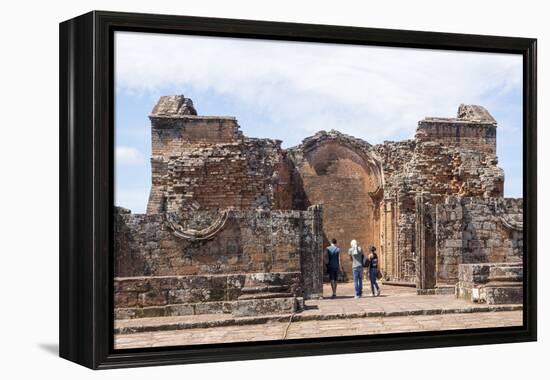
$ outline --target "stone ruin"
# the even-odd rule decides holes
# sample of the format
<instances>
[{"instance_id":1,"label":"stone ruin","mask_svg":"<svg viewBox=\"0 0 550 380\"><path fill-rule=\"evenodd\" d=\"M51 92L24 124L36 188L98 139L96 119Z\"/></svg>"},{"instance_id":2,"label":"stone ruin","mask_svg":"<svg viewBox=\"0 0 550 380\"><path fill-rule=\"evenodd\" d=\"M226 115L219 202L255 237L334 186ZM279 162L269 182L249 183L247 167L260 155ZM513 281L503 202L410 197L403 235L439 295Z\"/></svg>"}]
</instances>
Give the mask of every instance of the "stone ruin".
<instances>
[{"instance_id":1,"label":"stone ruin","mask_svg":"<svg viewBox=\"0 0 550 380\"><path fill-rule=\"evenodd\" d=\"M115 216L115 318L127 318L214 313L231 313L237 316L295 312L303 308L304 300L321 297L325 273L324 250L330 238L336 238L345 253L352 238L365 247L378 246L381 267L387 282L416 286L418 294L453 293L478 302L507 302L506 294L518 295L518 289L507 293L498 288L507 278L517 287L518 271L506 269L521 267L523 251L522 199L503 198L504 172L497 166L496 147L497 123L485 108L474 105L460 105L456 118L427 118L420 121L414 139L375 145L335 130L318 132L291 149L282 149L280 140L252 138L243 135L234 116L198 116L191 100L182 96L162 96L149 117L152 125L152 185L146 213L137 215L117 206ZM487 294L489 276L475 276L474 273L499 273L495 298ZM351 263L344 253L343 281L350 279ZM488 264L491 269L480 269L479 264Z\"/></svg>"}]
</instances>

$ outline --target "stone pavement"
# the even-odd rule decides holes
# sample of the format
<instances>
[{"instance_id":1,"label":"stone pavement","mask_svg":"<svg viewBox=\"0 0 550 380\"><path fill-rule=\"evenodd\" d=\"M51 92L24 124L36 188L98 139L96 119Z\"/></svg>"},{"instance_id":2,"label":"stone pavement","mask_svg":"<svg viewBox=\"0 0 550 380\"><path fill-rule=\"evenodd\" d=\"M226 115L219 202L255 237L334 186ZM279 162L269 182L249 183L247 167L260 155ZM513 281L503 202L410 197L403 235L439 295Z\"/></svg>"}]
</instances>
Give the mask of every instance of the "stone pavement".
<instances>
[{"instance_id":1,"label":"stone pavement","mask_svg":"<svg viewBox=\"0 0 550 380\"><path fill-rule=\"evenodd\" d=\"M512 326L522 325L522 305L477 305L450 295L440 295L418 296L413 288L386 285L382 287L382 295L378 297L365 296L354 300L352 284L339 284L337 299L330 299L330 287L325 285L324 292L325 298L321 300L306 300L306 311L293 315L280 315L234 318L225 314L115 320L115 348L147 347L156 346L217 343L245 341L352 335L398 332Z\"/></svg>"},{"instance_id":2,"label":"stone pavement","mask_svg":"<svg viewBox=\"0 0 550 380\"><path fill-rule=\"evenodd\" d=\"M322 337L387 333L446 330L493 327L517 326L522 324L522 311L512 311L510 312L489 312L462 314L445 314L441 315L389 317L375 317L359 319L338 319L330 320L294 322L271 322L264 324L231 326L211 328L196 328L173 331L163 331L115 335L115 348L120 349L130 348L222 343L245 341L258 341Z\"/></svg>"}]
</instances>

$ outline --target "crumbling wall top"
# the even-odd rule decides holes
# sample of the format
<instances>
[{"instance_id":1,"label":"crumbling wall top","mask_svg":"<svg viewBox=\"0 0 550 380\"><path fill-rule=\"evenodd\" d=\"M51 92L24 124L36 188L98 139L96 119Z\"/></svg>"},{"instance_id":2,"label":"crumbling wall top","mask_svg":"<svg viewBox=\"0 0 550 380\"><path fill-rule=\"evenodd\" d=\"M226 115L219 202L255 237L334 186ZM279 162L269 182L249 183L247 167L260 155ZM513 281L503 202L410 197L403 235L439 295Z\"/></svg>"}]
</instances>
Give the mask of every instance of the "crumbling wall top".
<instances>
[{"instance_id":1,"label":"crumbling wall top","mask_svg":"<svg viewBox=\"0 0 550 380\"><path fill-rule=\"evenodd\" d=\"M288 150L295 151L299 150L306 152L316 148L321 145L328 142L338 142L344 145L358 149L358 150L369 151L372 146L367 142L363 140L340 132L333 129L328 132L324 130L319 131L315 135L305 138L300 145L291 148Z\"/></svg>"},{"instance_id":2,"label":"crumbling wall top","mask_svg":"<svg viewBox=\"0 0 550 380\"><path fill-rule=\"evenodd\" d=\"M185 95L172 95L168 96L161 96L156 104L153 109L150 115L152 117L170 117L188 115L197 115L197 111L194 107L192 100L183 96Z\"/></svg>"},{"instance_id":3,"label":"crumbling wall top","mask_svg":"<svg viewBox=\"0 0 550 380\"><path fill-rule=\"evenodd\" d=\"M496 134L497 122L484 107L477 105L467 105L461 104L458 109L457 116L453 118L427 117L423 120L419 121L415 136L417 143L441 143L448 146L453 146L478 152L482 152L493 155L496 155Z\"/></svg>"},{"instance_id":4,"label":"crumbling wall top","mask_svg":"<svg viewBox=\"0 0 550 380\"><path fill-rule=\"evenodd\" d=\"M457 114L457 118L461 120L466 120L471 121L496 123L496 121L486 108L478 105L469 105L461 104L458 109Z\"/></svg>"},{"instance_id":5,"label":"crumbling wall top","mask_svg":"<svg viewBox=\"0 0 550 380\"><path fill-rule=\"evenodd\" d=\"M419 122L419 125L423 125L431 123L474 124L483 124L492 126L496 126L497 122L489 112L487 109L479 105L470 105L460 104L459 108L458 108L456 117L427 117Z\"/></svg>"}]
</instances>

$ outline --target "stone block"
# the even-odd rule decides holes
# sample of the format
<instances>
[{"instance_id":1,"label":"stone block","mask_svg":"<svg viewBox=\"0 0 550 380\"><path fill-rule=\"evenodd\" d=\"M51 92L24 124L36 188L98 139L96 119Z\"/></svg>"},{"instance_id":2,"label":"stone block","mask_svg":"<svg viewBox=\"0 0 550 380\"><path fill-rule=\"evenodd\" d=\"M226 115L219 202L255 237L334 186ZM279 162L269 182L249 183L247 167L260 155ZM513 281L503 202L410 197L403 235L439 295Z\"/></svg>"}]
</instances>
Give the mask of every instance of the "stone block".
<instances>
[{"instance_id":1,"label":"stone block","mask_svg":"<svg viewBox=\"0 0 550 380\"><path fill-rule=\"evenodd\" d=\"M194 315L195 313L195 308L193 304L179 304L175 305L170 305L166 306L165 315L168 316L177 316Z\"/></svg>"},{"instance_id":2,"label":"stone block","mask_svg":"<svg viewBox=\"0 0 550 380\"><path fill-rule=\"evenodd\" d=\"M523 287L521 283L516 285L512 284L493 284L485 287L485 300L487 304L523 304Z\"/></svg>"},{"instance_id":3,"label":"stone block","mask_svg":"<svg viewBox=\"0 0 550 380\"><path fill-rule=\"evenodd\" d=\"M114 278L114 287L115 293L122 292L147 292L150 288L150 280L143 278Z\"/></svg>"},{"instance_id":4,"label":"stone block","mask_svg":"<svg viewBox=\"0 0 550 380\"><path fill-rule=\"evenodd\" d=\"M218 301L216 302L210 302L196 303L195 306L195 314L220 314L224 313L224 302L220 302Z\"/></svg>"},{"instance_id":5,"label":"stone block","mask_svg":"<svg viewBox=\"0 0 550 380\"><path fill-rule=\"evenodd\" d=\"M288 297L286 298L258 299L244 300L236 301L233 305L232 314L235 316L249 316L258 315L281 314L286 314L296 312L298 309L298 303L295 297Z\"/></svg>"},{"instance_id":6,"label":"stone block","mask_svg":"<svg viewBox=\"0 0 550 380\"><path fill-rule=\"evenodd\" d=\"M138 302L138 293L136 292L116 292L114 296L114 302L117 307L132 307L137 306Z\"/></svg>"},{"instance_id":7,"label":"stone block","mask_svg":"<svg viewBox=\"0 0 550 380\"><path fill-rule=\"evenodd\" d=\"M463 246L463 241L458 239L449 239L445 241L445 247L450 248L462 248Z\"/></svg>"},{"instance_id":8,"label":"stone block","mask_svg":"<svg viewBox=\"0 0 550 380\"><path fill-rule=\"evenodd\" d=\"M167 294L168 298L168 303L171 304L175 304L186 303L191 302L190 291L189 289L171 289L173 290L169 290Z\"/></svg>"},{"instance_id":9,"label":"stone block","mask_svg":"<svg viewBox=\"0 0 550 380\"><path fill-rule=\"evenodd\" d=\"M491 304L515 304L523 302L523 269L521 263L483 263L481 264L463 264L459 265L459 272L458 276L459 280L456 286L456 297L463 298L475 302Z\"/></svg>"},{"instance_id":10,"label":"stone block","mask_svg":"<svg viewBox=\"0 0 550 380\"><path fill-rule=\"evenodd\" d=\"M141 306L148 306L167 305L168 301L166 292L162 291L148 291L139 295L138 300L138 304Z\"/></svg>"}]
</instances>

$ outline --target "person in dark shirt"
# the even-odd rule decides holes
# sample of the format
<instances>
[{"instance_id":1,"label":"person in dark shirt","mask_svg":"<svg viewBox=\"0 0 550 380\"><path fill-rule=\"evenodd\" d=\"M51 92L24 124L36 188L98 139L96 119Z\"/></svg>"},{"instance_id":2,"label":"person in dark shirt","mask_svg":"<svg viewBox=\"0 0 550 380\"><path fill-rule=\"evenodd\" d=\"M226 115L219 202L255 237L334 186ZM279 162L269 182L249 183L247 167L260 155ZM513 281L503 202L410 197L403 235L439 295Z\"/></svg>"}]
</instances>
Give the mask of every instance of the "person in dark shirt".
<instances>
[{"instance_id":1,"label":"person in dark shirt","mask_svg":"<svg viewBox=\"0 0 550 380\"><path fill-rule=\"evenodd\" d=\"M377 277L379 268L378 257L376 251L376 247L371 246L370 250L371 252L368 257L369 276L370 280L372 296L380 296L380 289L377 283Z\"/></svg>"},{"instance_id":2,"label":"person in dark shirt","mask_svg":"<svg viewBox=\"0 0 550 380\"><path fill-rule=\"evenodd\" d=\"M326 252L328 260L327 267L328 272L332 290L332 298L335 298L336 296L338 274L342 267L341 262L340 254L340 250L337 246L337 240L333 238L330 246L326 248Z\"/></svg>"}]
</instances>

